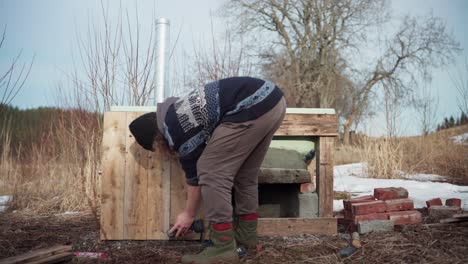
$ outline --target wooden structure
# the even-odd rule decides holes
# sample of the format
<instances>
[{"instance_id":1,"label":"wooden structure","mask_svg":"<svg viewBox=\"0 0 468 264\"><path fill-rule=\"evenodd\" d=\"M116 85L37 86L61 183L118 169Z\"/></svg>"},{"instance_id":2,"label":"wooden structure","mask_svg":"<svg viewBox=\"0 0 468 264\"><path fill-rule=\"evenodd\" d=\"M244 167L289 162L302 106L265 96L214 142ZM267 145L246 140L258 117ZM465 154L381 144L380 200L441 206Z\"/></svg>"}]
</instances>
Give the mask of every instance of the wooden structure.
<instances>
[{"instance_id":1,"label":"wooden structure","mask_svg":"<svg viewBox=\"0 0 468 264\"><path fill-rule=\"evenodd\" d=\"M101 240L136 240L167 239L166 232L174 222L177 214L183 210L186 198L184 173L176 159L165 156L159 150L154 153L145 150L136 143L128 128L130 122L147 111L140 109L131 111L127 109L116 109L121 111L106 112L104 116L104 128L102 160L102 169ZM284 122L274 136L297 136L309 138L316 143L316 180L319 203L319 218L259 218L258 235L294 235L306 233L311 234L336 234L336 219L332 217L333 203L333 158L334 142L338 132L338 123L337 116L332 109L288 109Z\"/></svg>"}]
</instances>

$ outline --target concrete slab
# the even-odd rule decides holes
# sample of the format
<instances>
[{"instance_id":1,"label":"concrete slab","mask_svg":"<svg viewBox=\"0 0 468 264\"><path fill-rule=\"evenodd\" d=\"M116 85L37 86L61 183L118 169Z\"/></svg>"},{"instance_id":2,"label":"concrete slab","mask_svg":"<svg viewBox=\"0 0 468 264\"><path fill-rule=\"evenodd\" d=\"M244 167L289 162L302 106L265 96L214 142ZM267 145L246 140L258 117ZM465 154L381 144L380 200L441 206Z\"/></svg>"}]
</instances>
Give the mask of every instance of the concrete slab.
<instances>
[{"instance_id":1,"label":"concrete slab","mask_svg":"<svg viewBox=\"0 0 468 264\"><path fill-rule=\"evenodd\" d=\"M369 233L370 232L374 232L393 231L393 221L389 220L372 220L370 221L363 221L358 223L358 232L361 234Z\"/></svg>"}]
</instances>

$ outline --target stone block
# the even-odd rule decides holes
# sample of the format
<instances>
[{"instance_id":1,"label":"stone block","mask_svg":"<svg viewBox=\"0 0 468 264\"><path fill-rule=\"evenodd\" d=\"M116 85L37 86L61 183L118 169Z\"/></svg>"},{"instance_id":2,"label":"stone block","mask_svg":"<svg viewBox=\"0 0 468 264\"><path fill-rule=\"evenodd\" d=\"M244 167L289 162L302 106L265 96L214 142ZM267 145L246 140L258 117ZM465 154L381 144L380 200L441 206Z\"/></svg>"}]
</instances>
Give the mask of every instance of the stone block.
<instances>
[{"instance_id":1,"label":"stone block","mask_svg":"<svg viewBox=\"0 0 468 264\"><path fill-rule=\"evenodd\" d=\"M428 208L429 214L429 216L435 220L439 220L441 219L454 217L452 216L459 213L462 211L460 207L456 206L432 206Z\"/></svg>"},{"instance_id":2,"label":"stone block","mask_svg":"<svg viewBox=\"0 0 468 264\"><path fill-rule=\"evenodd\" d=\"M376 232L393 231L393 221L389 220L373 220L369 221L363 221L359 222L358 227L358 233L363 234L371 232Z\"/></svg>"},{"instance_id":3,"label":"stone block","mask_svg":"<svg viewBox=\"0 0 468 264\"><path fill-rule=\"evenodd\" d=\"M298 194L299 206L299 217L306 218L313 218L318 217L318 197L317 193L300 193L302 194Z\"/></svg>"}]
</instances>

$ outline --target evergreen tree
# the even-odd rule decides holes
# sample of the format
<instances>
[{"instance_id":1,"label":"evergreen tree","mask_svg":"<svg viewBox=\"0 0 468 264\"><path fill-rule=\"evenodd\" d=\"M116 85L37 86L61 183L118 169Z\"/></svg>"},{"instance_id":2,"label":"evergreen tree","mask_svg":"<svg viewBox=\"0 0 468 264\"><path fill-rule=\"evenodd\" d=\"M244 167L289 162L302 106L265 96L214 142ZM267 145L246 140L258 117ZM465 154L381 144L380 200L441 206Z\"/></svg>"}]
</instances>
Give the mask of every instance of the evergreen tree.
<instances>
[{"instance_id":1,"label":"evergreen tree","mask_svg":"<svg viewBox=\"0 0 468 264\"><path fill-rule=\"evenodd\" d=\"M456 123L455 124L455 120L453 116L450 116L449 123L449 128L450 128L454 127Z\"/></svg>"}]
</instances>

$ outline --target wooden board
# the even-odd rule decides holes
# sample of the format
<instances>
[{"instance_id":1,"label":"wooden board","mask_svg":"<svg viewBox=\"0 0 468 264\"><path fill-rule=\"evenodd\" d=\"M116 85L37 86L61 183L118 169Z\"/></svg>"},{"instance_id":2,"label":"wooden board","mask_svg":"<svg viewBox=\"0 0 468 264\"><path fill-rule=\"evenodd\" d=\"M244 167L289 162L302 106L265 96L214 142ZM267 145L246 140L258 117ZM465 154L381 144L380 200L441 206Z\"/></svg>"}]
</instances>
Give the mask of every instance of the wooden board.
<instances>
[{"instance_id":1,"label":"wooden board","mask_svg":"<svg viewBox=\"0 0 468 264\"><path fill-rule=\"evenodd\" d=\"M28 264L46 264L61 263L66 261L70 261L73 257L73 253L69 252L63 252L65 253L60 253L56 255L54 255L44 258L39 259L35 261L29 262L26 263Z\"/></svg>"},{"instance_id":2,"label":"wooden board","mask_svg":"<svg viewBox=\"0 0 468 264\"><path fill-rule=\"evenodd\" d=\"M102 182L101 240L117 240L128 239L135 240L158 239L167 239L166 232L169 226L170 174L170 161L160 154L147 151L136 143L128 128L129 123L144 113L138 112L106 112L104 118L103 155L102 171L103 169Z\"/></svg>"},{"instance_id":3,"label":"wooden board","mask_svg":"<svg viewBox=\"0 0 468 264\"><path fill-rule=\"evenodd\" d=\"M124 239L142 240L147 239L147 232L146 228L147 214L148 168L148 155L150 152L142 148L135 140L129 129L125 129L126 137L125 171L125 183L124 190L125 194L124 205ZM145 113L135 112L128 112L126 119L126 128L135 119Z\"/></svg>"},{"instance_id":4,"label":"wooden board","mask_svg":"<svg viewBox=\"0 0 468 264\"><path fill-rule=\"evenodd\" d=\"M63 253L71 250L73 246L67 245L59 245L51 247L37 250L16 256L0 260L0 264L24 263L27 262L34 261L45 258L55 255Z\"/></svg>"},{"instance_id":5,"label":"wooden board","mask_svg":"<svg viewBox=\"0 0 468 264\"><path fill-rule=\"evenodd\" d=\"M125 162L126 136L127 125L126 114L117 112L105 112L104 117L102 151L102 164L101 191L101 232L100 237L104 240L119 240L124 239L124 199L125 173Z\"/></svg>"},{"instance_id":6,"label":"wooden board","mask_svg":"<svg viewBox=\"0 0 468 264\"><path fill-rule=\"evenodd\" d=\"M170 203L169 205L170 194L168 190L170 190L170 161L167 156L163 155L162 149L157 149L155 153L149 152L148 191L147 193L148 197L147 226L147 239L167 239L166 231L169 229L169 213Z\"/></svg>"},{"instance_id":7,"label":"wooden board","mask_svg":"<svg viewBox=\"0 0 468 264\"><path fill-rule=\"evenodd\" d=\"M316 187L319 198L319 217L332 217L333 213L333 165L334 143L335 137L319 137L317 144L318 148L317 149L316 163L317 171L317 183Z\"/></svg>"},{"instance_id":8,"label":"wooden board","mask_svg":"<svg viewBox=\"0 0 468 264\"><path fill-rule=\"evenodd\" d=\"M294 236L306 234L322 234L331 235L337 233L337 222L336 218L331 217L329 218L325 218L259 218L258 223L258 232L257 230L259 236Z\"/></svg>"},{"instance_id":9,"label":"wooden board","mask_svg":"<svg viewBox=\"0 0 468 264\"><path fill-rule=\"evenodd\" d=\"M284 119L282 124L275 134L277 136L283 135L306 136L338 136L338 115L321 115L299 114L287 114Z\"/></svg>"},{"instance_id":10,"label":"wooden board","mask_svg":"<svg viewBox=\"0 0 468 264\"><path fill-rule=\"evenodd\" d=\"M311 177L308 171L304 169L291 169L269 168L261 168L258 177L258 183L268 184L291 183L298 183L296 184L305 183L311 183Z\"/></svg>"}]
</instances>

